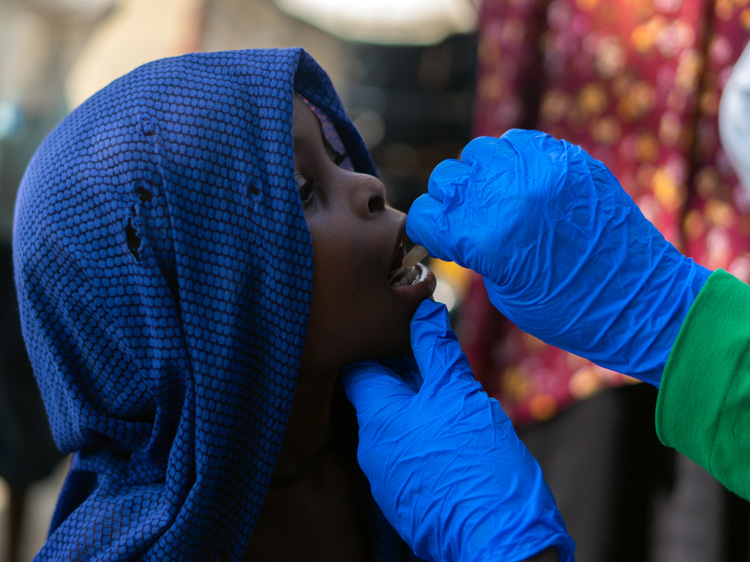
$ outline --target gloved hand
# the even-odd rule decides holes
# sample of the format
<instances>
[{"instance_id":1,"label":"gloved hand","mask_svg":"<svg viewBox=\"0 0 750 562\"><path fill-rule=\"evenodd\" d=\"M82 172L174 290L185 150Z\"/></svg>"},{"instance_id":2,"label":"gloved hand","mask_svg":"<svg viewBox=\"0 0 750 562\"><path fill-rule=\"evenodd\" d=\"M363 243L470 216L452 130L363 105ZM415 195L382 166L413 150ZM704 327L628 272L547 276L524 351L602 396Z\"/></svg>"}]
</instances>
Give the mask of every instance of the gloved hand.
<instances>
[{"instance_id":1,"label":"gloved hand","mask_svg":"<svg viewBox=\"0 0 750 562\"><path fill-rule=\"evenodd\" d=\"M666 361L688 310L710 273L679 253L644 216L610 171L579 147L537 131L511 130L499 138L480 137L467 144L460 160L445 160L433 170L427 193L416 200L408 213L407 233L413 241L426 247L432 256L451 261L482 274L491 302L521 329L553 345L589 359L602 366L659 385Z\"/></svg>"},{"instance_id":2,"label":"gloved hand","mask_svg":"<svg viewBox=\"0 0 750 562\"><path fill-rule=\"evenodd\" d=\"M370 483L373 496L388 520L419 557L436 561L500 561L511 562L525 560L552 546L557 546L561 561L572 561L574 547L537 463L517 437L511 423L496 400L490 398L475 380L467 360L450 328L446 308L428 299L420 304L411 322L411 335L414 357L382 362L369 361L352 364L344 368L343 379L347 396L356 409L359 426L358 461Z\"/></svg>"}]
</instances>

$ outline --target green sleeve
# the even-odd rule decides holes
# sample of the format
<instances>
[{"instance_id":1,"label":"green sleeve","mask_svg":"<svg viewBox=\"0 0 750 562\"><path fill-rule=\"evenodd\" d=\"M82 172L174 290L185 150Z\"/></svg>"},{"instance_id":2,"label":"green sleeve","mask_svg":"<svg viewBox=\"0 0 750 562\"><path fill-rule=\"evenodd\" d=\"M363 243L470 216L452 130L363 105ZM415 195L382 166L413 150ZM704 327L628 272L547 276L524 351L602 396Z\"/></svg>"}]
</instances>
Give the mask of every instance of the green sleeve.
<instances>
[{"instance_id":1,"label":"green sleeve","mask_svg":"<svg viewBox=\"0 0 750 562\"><path fill-rule=\"evenodd\" d=\"M750 287L724 271L718 270L710 276L691 307L678 335L664 371L656 406L656 431L663 443L679 451L706 469L730 490L746 499L750 499Z\"/></svg>"}]
</instances>

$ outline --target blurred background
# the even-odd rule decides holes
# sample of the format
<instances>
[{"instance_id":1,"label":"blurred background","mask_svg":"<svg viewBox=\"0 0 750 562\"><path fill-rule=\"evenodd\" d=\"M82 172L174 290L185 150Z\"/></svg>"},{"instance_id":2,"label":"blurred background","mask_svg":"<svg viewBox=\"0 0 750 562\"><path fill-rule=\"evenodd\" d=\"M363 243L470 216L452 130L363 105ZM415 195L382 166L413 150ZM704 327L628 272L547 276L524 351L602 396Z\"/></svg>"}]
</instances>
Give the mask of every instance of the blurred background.
<instances>
[{"instance_id":1,"label":"blurred background","mask_svg":"<svg viewBox=\"0 0 750 562\"><path fill-rule=\"evenodd\" d=\"M444 158L458 158L462 147L475 135L499 135L513 127L538 128L581 145L611 168L648 217L678 247L705 266L726 269L746 281L750 280L750 200L720 142L717 114L723 89L750 36L750 0L179 0L0 0L0 323L0 562L28 561L42 545L68 460L54 448L20 335L13 286L10 251L14 197L24 169L40 141L67 113L108 82L149 60L196 51L302 46L328 71L350 115L368 145L393 206L405 211L426 188L431 169ZM453 264L431 261L439 280L437 299L446 303L478 379L504 406L530 450L539 460L578 548L578 561L750 561L750 529L747 504L727 492L700 468L659 444L652 425L656 390L549 347L511 326L490 306L480 279Z\"/></svg>"}]
</instances>

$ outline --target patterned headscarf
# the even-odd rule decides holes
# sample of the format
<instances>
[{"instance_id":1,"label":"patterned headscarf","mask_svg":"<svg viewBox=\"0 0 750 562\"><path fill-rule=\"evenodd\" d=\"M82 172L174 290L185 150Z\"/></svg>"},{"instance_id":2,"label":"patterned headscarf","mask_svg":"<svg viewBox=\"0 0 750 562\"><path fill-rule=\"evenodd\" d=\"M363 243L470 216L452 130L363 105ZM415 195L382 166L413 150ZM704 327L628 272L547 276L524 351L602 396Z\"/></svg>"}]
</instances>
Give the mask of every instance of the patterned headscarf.
<instances>
[{"instance_id":1,"label":"patterned headscarf","mask_svg":"<svg viewBox=\"0 0 750 562\"><path fill-rule=\"evenodd\" d=\"M295 90L329 117L358 172L375 173L367 152L326 75L303 49L285 49L195 54L148 63L110 84L70 114L42 144L28 167L19 193L15 221L14 258L24 334L58 447L76 453L52 522L51 535L39 559L164 560L240 559L257 521L286 428L305 335L312 285L312 246L296 188L292 134L292 105Z\"/></svg>"}]
</instances>

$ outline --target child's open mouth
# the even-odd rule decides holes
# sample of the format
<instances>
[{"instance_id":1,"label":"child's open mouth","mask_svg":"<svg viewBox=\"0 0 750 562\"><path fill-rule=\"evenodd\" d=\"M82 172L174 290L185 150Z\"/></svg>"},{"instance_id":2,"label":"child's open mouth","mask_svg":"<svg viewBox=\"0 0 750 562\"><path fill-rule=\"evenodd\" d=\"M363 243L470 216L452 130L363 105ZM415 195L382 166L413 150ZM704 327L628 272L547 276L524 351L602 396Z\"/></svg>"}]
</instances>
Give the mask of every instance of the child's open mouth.
<instances>
[{"instance_id":1,"label":"child's open mouth","mask_svg":"<svg viewBox=\"0 0 750 562\"><path fill-rule=\"evenodd\" d=\"M410 285L414 285L426 279L427 275L427 269L421 264L418 263L409 269L403 268L394 272L389 272L389 278L393 280L388 285L392 287L398 287Z\"/></svg>"},{"instance_id":2,"label":"child's open mouth","mask_svg":"<svg viewBox=\"0 0 750 562\"><path fill-rule=\"evenodd\" d=\"M431 296L436 287L436 278L429 268L418 262L427 256L427 250L421 246L415 245L410 241L406 233L404 220L401 225L400 231L395 242L394 252L388 270L386 280L387 286L402 298L408 301L418 302Z\"/></svg>"},{"instance_id":3,"label":"child's open mouth","mask_svg":"<svg viewBox=\"0 0 750 562\"><path fill-rule=\"evenodd\" d=\"M406 250L408 239L404 233L388 272L388 285L393 288L418 284L426 278L428 274L427 268L418 263L427 256L427 250L420 246L414 246L408 253Z\"/></svg>"}]
</instances>

